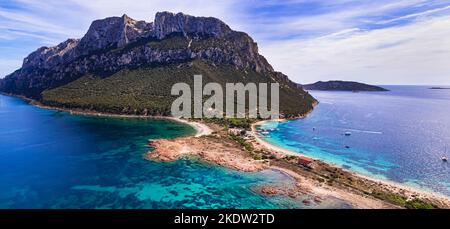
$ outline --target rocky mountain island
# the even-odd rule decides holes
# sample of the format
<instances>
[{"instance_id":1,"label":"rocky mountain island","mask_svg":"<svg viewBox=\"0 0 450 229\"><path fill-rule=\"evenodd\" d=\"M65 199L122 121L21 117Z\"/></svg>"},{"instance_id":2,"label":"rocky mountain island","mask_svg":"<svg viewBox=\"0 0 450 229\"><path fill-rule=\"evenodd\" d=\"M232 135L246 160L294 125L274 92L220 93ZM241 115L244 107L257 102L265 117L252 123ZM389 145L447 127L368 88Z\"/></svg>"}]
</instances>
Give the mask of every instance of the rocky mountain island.
<instances>
[{"instance_id":1,"label":"rocky mountain island","mask_svg":"<svg viewBox=\"0 0 450 229\"><path fill-rule=\"evenodd\" d=\"M170 90L173 84L183 82L193 85L193 74L203 74L203 83L214 82L222 84L240 82L245 83L280 82L280 111L290 118L304 114L312 109L315 99L280 72L275 71L263 56L259 54L257 45L250 36L243 32L235 31L219 19L208 17L196 17L180 13L160 12L156 14L154 22L137 21L125 15L121 17L111 17L94 21L82 39L69 39L53 47L42 47L30 54L24 59L22 67L4 78L0 83L0 92L33 98L46 105L124 114L157 115L168 115L172 101L177 97L170 96Z\"/></svg>"},{"instance_id":2,"label":"rocky mountain island","mask_svg":"<svg viewBox=\"0 0 450 229\"><path fill-rule=\"evenodd\" d=\"M428 89L441 90L450 90L450 87L431 87Z\"/></svg>"},{"instance_id":3,"label":"rocky mountain island","mask_svg":"<svg viewBox=\"0 0 450 229\"><path fill-rule=\"evenodd\" d=\"M346 81L328 81L326 82L320 81L317 82L312 84L308 84L302 85L303 88L307 90L313 90L334 91L388 91L387 89L377 86L360 83L356 82Z\"/></svg>"}]
</instances>

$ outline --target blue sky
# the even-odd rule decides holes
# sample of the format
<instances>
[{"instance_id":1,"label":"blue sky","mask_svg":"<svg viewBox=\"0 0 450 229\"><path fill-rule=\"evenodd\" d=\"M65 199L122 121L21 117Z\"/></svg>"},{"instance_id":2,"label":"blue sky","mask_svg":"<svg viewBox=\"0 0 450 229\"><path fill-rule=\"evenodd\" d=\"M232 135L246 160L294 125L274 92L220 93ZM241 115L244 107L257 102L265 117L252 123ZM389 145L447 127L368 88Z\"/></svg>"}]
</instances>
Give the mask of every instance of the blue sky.
<instances>
[{"instance_id":1,"label":"blue sky","mask_svg":"<svg viewBox=\"0 0 450 229\"><path fill-rule=\"evenodd\" d=\"M43 1L25 0L0 0L0 77L8 74L20 67L24 57L41 46L53 46L66 39L82 37L93 20L110 16L120 16L125 13L134 19L152 21L156 12L163 11L181 12L198 16L212 16L222 19L234 29L247 32L257 41L261 52L277 70L286 74L296 82L307 83L322 80L338 79L359 81L377 84L407 84L450 85L450 1L436 0L329 0L239 1L235 0L219 1L194 0L190 1L146 0L70 0L66 1L52 0Z\"/></svg>"}]
</instances>

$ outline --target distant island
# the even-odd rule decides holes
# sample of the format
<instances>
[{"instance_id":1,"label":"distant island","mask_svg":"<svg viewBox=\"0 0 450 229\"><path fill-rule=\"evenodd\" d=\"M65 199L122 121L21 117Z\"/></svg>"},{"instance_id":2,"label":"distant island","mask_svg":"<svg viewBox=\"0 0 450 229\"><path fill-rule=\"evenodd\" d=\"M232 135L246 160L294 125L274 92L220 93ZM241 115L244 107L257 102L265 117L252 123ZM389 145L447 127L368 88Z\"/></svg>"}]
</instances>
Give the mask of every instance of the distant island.
<instances>
[{"instance_id":1,"label":"distant island","mask_svg":"<svg viewBox=\"0 0 450 229\"><path fill-rule=\"evenodd\" d=\"M428 89L442 90L447 90L445 89L449 90L450 88L450 87L432 87Z\"/></svg>"},{"instance_id":2,"label":"distant island","mask_svg":"<svg viewBox=\"0 0 450 229\"><path fill-rule=\"evenodd\" d=\"M356 82L346 81L328 81L326 82L320 81L317 82L312 84L308 84L302 85L303 88L307 90L313 90L334 91L390 91L386 89L378 86L370 85Z\"/></svg>"}]
</instances>

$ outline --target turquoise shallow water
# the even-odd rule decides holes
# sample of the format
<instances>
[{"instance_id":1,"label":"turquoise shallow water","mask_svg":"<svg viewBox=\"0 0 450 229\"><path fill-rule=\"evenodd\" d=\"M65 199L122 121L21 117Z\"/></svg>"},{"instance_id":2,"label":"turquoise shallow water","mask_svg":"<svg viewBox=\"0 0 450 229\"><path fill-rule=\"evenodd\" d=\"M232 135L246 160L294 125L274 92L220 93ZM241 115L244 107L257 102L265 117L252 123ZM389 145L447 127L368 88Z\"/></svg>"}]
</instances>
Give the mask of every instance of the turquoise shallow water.
<instances>
[{"instance_id":1,"label":"turquoise shallow water","mask_svg":"<svg viewBox=\"0 0 450 229\"><path fill-rule=\"evenodd\" d=\"M258 128L269 129L269 134L261 136L273 144L313 157L320 159L369 176L400 182L409 185L450 195L450 165L441 161L442 156L450 157L450 90L432 90L425 86L385 86L392 91L386 92L328 92L312 91L311 94L321 102L312 113L305 119L290 121L281 123L275 122L268 122ZM345 136L345 132L350 132L351 136Z\"/></svg>"},{"instance_id":2,"label":"turquoise shallow water","mask_svg":"<svg viewBox=\"0 0 450 229\"><path fill-rule=\"evenodd\" d=\"M194 160L181 160L168 163L144 160L143 156L149 149L145 146L147 139L162 138L171 138L179 136L193 134L194 130L189 126L165 120L106 118L71 115L67 113L36 108L19 99L0 95L0 208L347 208L346 203L333 199L327 199L321 203L308 206L302 205L302 200L313 198L306 196L295 200L284 196L269 197L261 195L256 191L261 185L268 184L280 186L291 186L293 181L284 174L271 170L254 173L243 173L207 164Z\"/></svg>"}]
</instances>

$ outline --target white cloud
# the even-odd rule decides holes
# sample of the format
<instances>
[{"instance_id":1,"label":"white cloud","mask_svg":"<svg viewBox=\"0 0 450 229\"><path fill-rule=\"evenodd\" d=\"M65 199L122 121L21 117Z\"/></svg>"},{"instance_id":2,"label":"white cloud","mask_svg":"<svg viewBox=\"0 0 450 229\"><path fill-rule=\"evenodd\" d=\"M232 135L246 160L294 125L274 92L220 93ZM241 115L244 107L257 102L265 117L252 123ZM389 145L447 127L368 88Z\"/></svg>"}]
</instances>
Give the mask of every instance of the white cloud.
<instances>
[{"instance_id":1,"label":"white cloud","mask_svg":"<svg viewBox=\"0 0 450 229\"><path fill-rule=\"evenodd\" d=\"M21 66L22 62L22 60L16 59L2 59L4 58L0 59L0 76L5 76L13 72L17 69L17 66Z\"/></svg>"},{"instance_id":2,"label":"white cloud","mask_svg":"<svg viewBox=\"0 0 450 229\"><path fill-rule=\"evenodd\" d=\"M393 84L450 84L450 40L445 38L450 37L450 16L444 16L431 18L408 25L369 31L362 31L355 29L347 30L342 32L308 40L295 40L275 42L261 47L262 52L269 60L277 70L281 70L295 81L302 83L314 82L320 79L337 79L361 81L370 83Z\"/></svg>"},{"instance_id":3,"label":"white cloud","mask_svg":"<svg viewBox=\"0 0 450 229\"><path fill-rule=\"evenodd\" d=\"M266 1L262 2L256 1L221 0L213 2L204 0L181 1L165 0L70 0L66 1L50 0L44 2L29 0L14 0L20 8L0 8L0 45L21 48L24 52L16 52L16 56L4 51L0 53L0 59L21 59L29 52L43 45L54 45L68 38L80 38L87 30L89 25L93 20L112 16L120 16L125 13L137 20L153 21L155 13L159 11L183 12L192 15L217 17L229 24L233 29L247 32L257 41L263 54L276 69L285 73L295 80L301 82L308 82L324 79L342 78L379 83L426 83L441 82L450 83L446 78L445 72L450 72L445 62L448 58L448 18L442 17L401 27L367 31L360 30L368 24L385 23L407 19L412 20L418 17L424 19L432 14L439 14L448 9L440 1L428 0L387 0L373 1L339 0L334 1L322 0L312 0ZM298 7L298 3L310 3L315 2L326 10L313 13L285 13L281 10L276 13L270 10L259 12L260 8L284 6L281 8ZM416 7L415 13L407 15L400 15L396 18L383 17L403 9ZM3 62L0 67L2 73L13 70L9 65L20 66L19 61ZM421 6L431 10L420 12ZM424 75L431 77L425 80Z\"/></svg>"},{"instance_id":4,"label":"white cloud","mask_svg":"<svg viewBox=\"0 0 450 229\"><path fill-rule=\"evenodd\" d=\"M379 24L387 24L398 21L408 19L415 18L423 16L428 16L426 15L434 14L449 10L450 8L450 6L445 6L445 7L429 10L422 12L418 13L410 14L392 19L381 21L376 23Z\"/></svg>"},{"instance_id":5,"label":"white cloud","mask_svg":"<svg viewBox=\"0 0 450 229\"><path fill-rule=\"evenodd\" d=\"M114 16L120 16L126 14L135 19L140 20L153 21L156 12L163 11L182 12L198 16L211 16L219 18L225 21L232 26L240 24L235 19L232 13L238 12L234 8L238 2L237 0L218 1L213 4L209 1L204 0L182 1L158 0L117 0L113 1L109 0L70 0L66 1L54 0L49 0L44 2L31 0L13 0L9 3L16 5L16 7L10 8L0 6L0 78L20 68L23 58L29 53L44 45L49 46L55 45L69 38L81 38L88 29L90 23L94 20ZM14 54L6 51L6 47L13 50L22 49ZM16 60L10 60L11 57Z\"/></svg>"},{"instance_id":6,"label":"white cloud","mask_svg":"<svg viewBox=\"0 0 450 229\"><path fill-rule=\"evenodd\" d=\"M234 19L233 13L237 11L233 8L238 2L234 0L222 1L218 1L212 4L208 1L203 0L183 1L157 0L117 0L113 1L109 0L73 0L63 1L51 0L43 2L27 0L14 0L15 4L19 5L21 8L4 8L0 7L0 31L3 35L0 39L14 39L26 38L37 39L37 45L50 43L54 45L68 38L77 38L82 37L87 30L91 22L95 20L113 16L121 16L125 14L137 20L145 20L149 22L153 21L156 12L163 11L182 12L198 16L211 16L220 18L233 25L239 24Z\"/></svg>"},{"instance_id":7,"label":"white cloud","mask_svg":"<svg viewBox=\"0 0 450 229\"><path fill-rule=\"evenodd\" d=\"M328 9L323 12L311 14L306 13L298 14L278 15L278 17L269 17L265 15L261 17L255 17L252 15L236 15L242 17L241 21L246 22L243 26L244 30L253 32L257 37L263 40L284 39L285 37L302 35L312 37L347 29L357 27L363 24L372 23L377 23L368 18L378 16L389 15L390 12L394 12L405 8L417 6L431 2L426 0L401 0L393 1L389 0L369 1L341 0L337 1L315 1L299 0L303 2L316 2L320 3L321 7ZM256 30L254 25L263 25L257 26Z\"/></svg>"}]
</instances>

